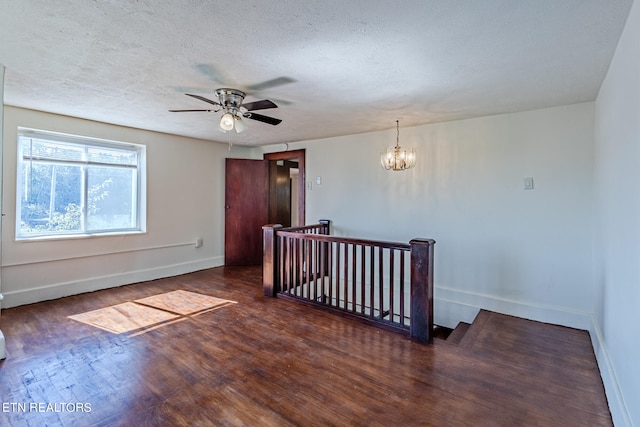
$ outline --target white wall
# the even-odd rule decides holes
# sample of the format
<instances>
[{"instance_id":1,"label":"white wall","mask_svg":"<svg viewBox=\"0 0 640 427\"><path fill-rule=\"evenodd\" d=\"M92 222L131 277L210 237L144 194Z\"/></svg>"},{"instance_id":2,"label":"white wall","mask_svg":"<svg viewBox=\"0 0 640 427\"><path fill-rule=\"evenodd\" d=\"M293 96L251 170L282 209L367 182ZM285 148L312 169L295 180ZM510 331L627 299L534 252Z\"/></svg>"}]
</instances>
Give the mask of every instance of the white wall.
<instances>
[{"instance_id":1,"label":"white wall","mask_svg":"<svg viewBox=\"0 0 640 427\"><path fill-rule=\"evenodd\" d=\"M224 218L224 157L246 157L249 150L238 147L229 152L226 145L123 127L12 107L5 106L4 140L3 203L5 216L2 223L2 283L5 300L3 306L9 307L97 289L190 272L223 264ZM40 241L14 241L17 130L19 126L143 144L147 146L147 234ZM195 249L196 238L202 238L204 245Z\"/></svg>"},{"instance_id":2,"label":"white wall","mask_svg":"<svg viewBox=\"0 0 640 427\"><path fill-rule=\"evenodd\" d=\"M480 307L532 319L586 329L591 325L593 306L592 244L593 162L593 102L576 105L400 129L400 145L416 147L418 156L416 169L402 172L384 171L379 164L379 151L395 142L395 130L290 144L292 149L307 148L307 177L313 188L307 192L307 223L322 218L332 219L335 233L339 235L405 242L416 237L434 238L437 242L435 251L436 323L454 326L461 320L471 321ZM523 190L523 177L534 177L535 190ZM316 176L321 176L322 185L316 185Z\"/></svg>"},{"instance_id":3,"label":"white wall","mask_svg":"<svg viewBox=\"0 0 640 427\"><path fill-rule=\"evenodd\" d=\"M2 133L3 125L3 116L4 102L3 104L4 77L5 67L0 63L0 162L1 164L2 159L2 155L3 137ZM3 334L0 329L0 360L6 357L5 339ZM0 278L0 309L3 302L2 286L1 275ZM2 212L2 202L0 199L0 212ZM2 174L2 165L0 164L0 177ZM0 263L2 259L1 248L0 248ZM0 240L2 236L1 229L0 232ZM0 197L1 195L1 188L0 190Z\"/></svg>"},{"instance_id":4,"label":"white wall","mask_svg":"<svg viewBox=\"0 0 640 427\"><path fill-rule=\"evenodd\" d=\"M596 322L593 333L596 340L594 345L613 416L616 425L640 425L640 6L636 0L632 8L605 81L601 87L596 103L595 115L596 165L595 171L596 199L595 208L598 227L596 237Z\"/></svg>"}]
</instances>

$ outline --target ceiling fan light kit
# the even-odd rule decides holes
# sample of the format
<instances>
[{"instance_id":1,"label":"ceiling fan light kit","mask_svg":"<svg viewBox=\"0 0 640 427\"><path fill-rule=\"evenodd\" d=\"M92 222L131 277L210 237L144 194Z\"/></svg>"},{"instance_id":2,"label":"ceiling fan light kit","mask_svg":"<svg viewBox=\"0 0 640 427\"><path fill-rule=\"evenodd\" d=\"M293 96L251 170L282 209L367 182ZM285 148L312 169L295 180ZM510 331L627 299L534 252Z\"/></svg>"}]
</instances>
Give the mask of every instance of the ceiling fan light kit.
<instances>
[{"instance_id":1,"label":"ceiling fan light kit","mask_svg":"<svg viewBox=\"0 0 640 427\"><path fill-rule=\"evenodd\" d=\"M391 147L385 150L380 153L380 159L382 167L387 170L400 171L410 169L414 167L416 163L416 153L414 148L406 149L403 150L399 144L399 121L396 120L397 135L395 147Z\"/></svg>"},{"instance_id":2,"label":"ceiling fan light kit","mask_svg":"<svg viewBox=\"0 0 640 427\"><path fill-rule=\"evenodd\" d=\"M234 120L235 122L234 116L231 112L227 112L222 115L222 116L220 120L220 126L221 130L226 131L224 132L229 131L233 129L234 127Z\"/></svg>"},{"instance_id":3,"label":"ceiling fan light kit","mask_svg":"<svg viewBox=\"0 0 640 427\"><path fill-rule=\"evenodd\" d=\"M236 131L236 133L240 133L246 130L247 128L247 126L241 117L237 116L233 119L235 120L235 124L234 127Z\"/></svg>"},{"instance_id":4,"label":"ceiling fan light kit","mask_svg":"<svg viewBox=\"0 0 640 427\"><path fill-rule=\"evenodd\" d=\"M214 92L219 101L215 101L198 95L190 94L185 94L205 102L214 105L215 109L168 110L171 112L215 112L223 111L219 124L220 130L224 132L228 132L234 129L239 133L247 129L247 124L241 119L246 118L255 120L272 125L278 125L283 120L251 112L251 111L264 109L277 108L276 104L269 100L262 100L243 104L246 93L237 89L225 88L219 88Z\"/></svg>"}]
</instances>

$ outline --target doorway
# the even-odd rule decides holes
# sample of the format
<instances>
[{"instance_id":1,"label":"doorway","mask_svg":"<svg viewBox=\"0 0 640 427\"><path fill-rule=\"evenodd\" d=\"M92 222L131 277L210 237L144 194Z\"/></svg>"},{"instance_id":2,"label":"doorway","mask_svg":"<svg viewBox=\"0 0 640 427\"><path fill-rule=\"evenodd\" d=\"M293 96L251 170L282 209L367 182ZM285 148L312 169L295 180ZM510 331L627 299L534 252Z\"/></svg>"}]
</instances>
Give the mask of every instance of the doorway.
<instances>
[{"instance_id":1,"label":"doorway","mask_svg":"<svg viewBox=\"0 0 640 427\"><path fill-rule=\"evenodd\" d=\"M298 204L299 196L298 179L299 181L299 167L297 161L287 160L263 160L269 163L269 211L268 224L279 224L285 227L296 227L300 225Z\"/></svg>"},{"instance_id":2,"label":"doorway","mask_svg":"<svg viewBox=\"0 0 640 427\"><path fill-rule=\"evenodd\" d=\"M305 215L305 150L294 150L294 151L264 154L264 160L234 159L226 158L225 188L225 265L258 265L262 263L262 226L268 224L281 224L288 227L293 224L304 225Z\"/></svg>"},{"instance_id":3,"label":"doorway","mask_svg":"<svg viewBox=\"0 0 640 427\"><path fill-rule=\"evenodd\" d=\"M289 222L293 226L293 220L297 219L297 225L301 226L305 225L305 186L306 178L305 149L295 150L282 152L268 153L264 153L263 160L276 161L270 164L278 165L280 161L285 171L285 175L290 179L291 187L290 201L291 213ZM276 187L272 181L270 185L270 192L276 191ZM270 215L270 220L277 218ZM281 223L276 220L271 223Z\"/></svg>"}]
</instances>

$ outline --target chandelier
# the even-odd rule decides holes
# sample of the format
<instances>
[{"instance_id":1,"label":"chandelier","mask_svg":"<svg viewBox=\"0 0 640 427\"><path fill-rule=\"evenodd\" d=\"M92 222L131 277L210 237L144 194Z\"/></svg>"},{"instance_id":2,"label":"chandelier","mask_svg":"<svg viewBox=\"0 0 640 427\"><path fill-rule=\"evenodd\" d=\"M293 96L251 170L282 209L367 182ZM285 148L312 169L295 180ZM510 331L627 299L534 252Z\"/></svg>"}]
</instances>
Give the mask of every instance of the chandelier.
<instances>
[{"instance_id":1,"label":"chandelier","mask_svg":"<svg viewBox=\"0 0 640 427\"><path fill-rule=\"evenodd\" d=\"M412 168L415 166L416 160L416 155L414 147L408 150L400 148L399 141L399 121L396 119L397 135L395 147L388 148L380 153L380 159L382 167L387 170L400 171Z\"/></svg>"}]
</instances>

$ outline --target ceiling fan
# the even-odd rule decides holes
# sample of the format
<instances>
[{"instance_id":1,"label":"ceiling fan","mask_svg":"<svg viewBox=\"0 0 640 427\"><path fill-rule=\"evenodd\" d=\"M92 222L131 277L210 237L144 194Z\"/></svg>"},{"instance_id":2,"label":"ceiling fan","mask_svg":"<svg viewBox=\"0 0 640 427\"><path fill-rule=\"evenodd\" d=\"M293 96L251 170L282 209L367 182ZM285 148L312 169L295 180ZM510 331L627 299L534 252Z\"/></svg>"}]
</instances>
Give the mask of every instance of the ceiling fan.
<instances>
[{"instance_id":1,"label":"ceiling fan","mask_svg":"<svg viewBox=\"0 0 640 427\"><path fill-rule=\"evenodd\" d=\"M206 102L215 106L214 109L203 109L169 110L171 112L215 112L223 111L219 124L220 128L224 133L235 129L238 134L248 128L242 119L246 118L258 121L272 125L278 125L283 120L255 113L252 111L273 108L277 108L276 104L269 100L262 100L243 104L246 93L237 89L225 88L220 88L215 90L215 95L218 99L218 102L201 96L187 93L186 95Z\"/></svg>"}]
</instances>

